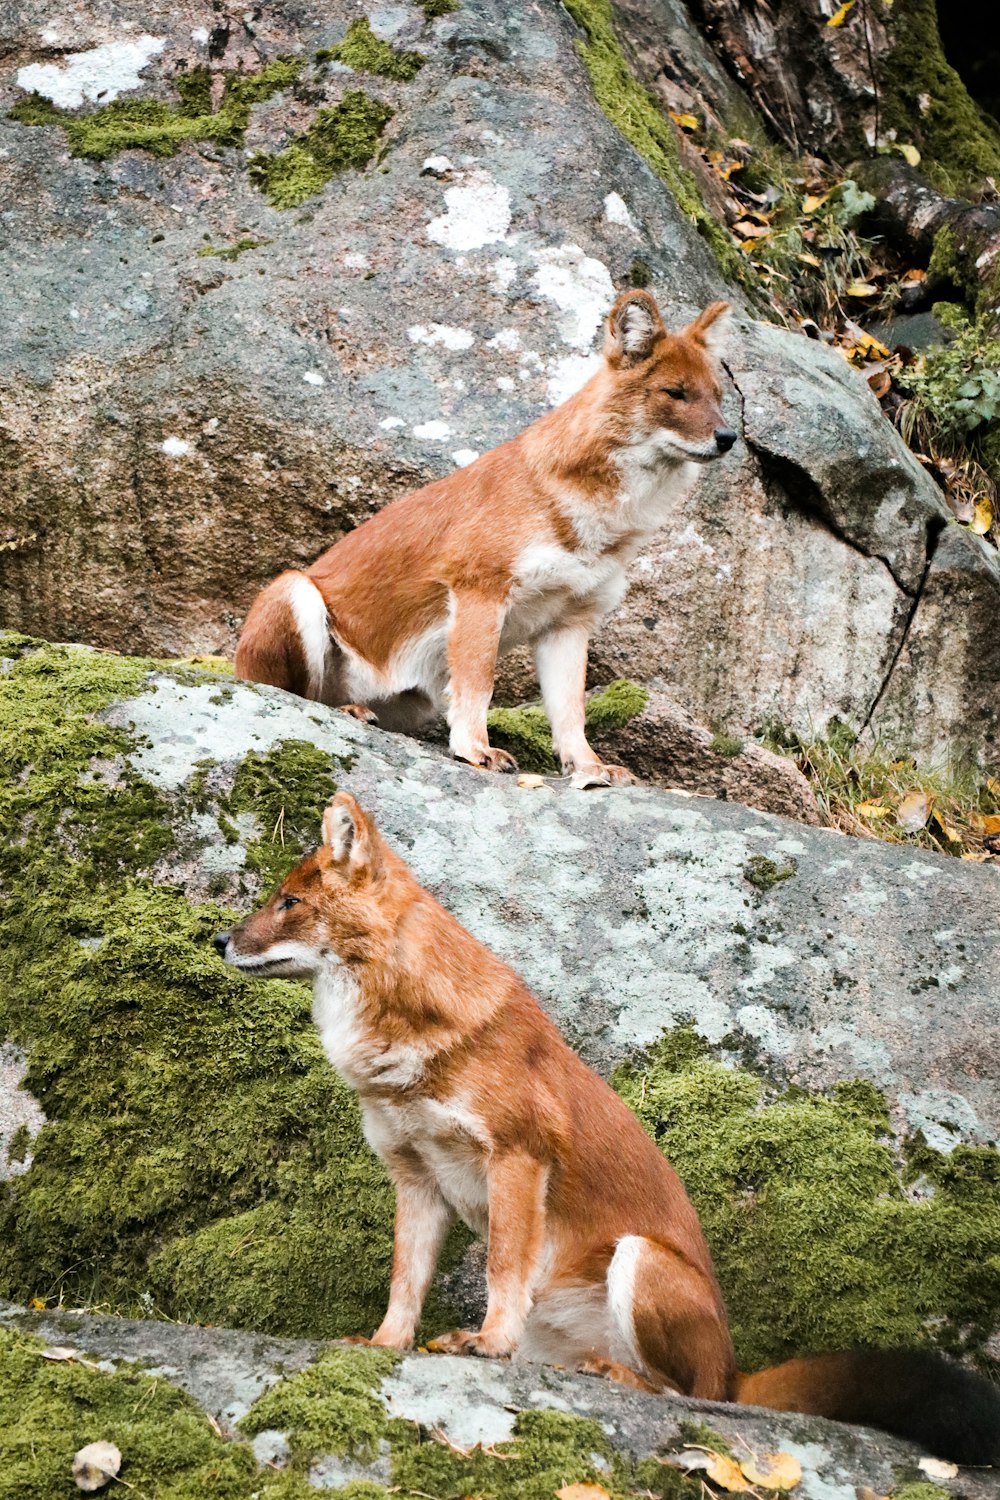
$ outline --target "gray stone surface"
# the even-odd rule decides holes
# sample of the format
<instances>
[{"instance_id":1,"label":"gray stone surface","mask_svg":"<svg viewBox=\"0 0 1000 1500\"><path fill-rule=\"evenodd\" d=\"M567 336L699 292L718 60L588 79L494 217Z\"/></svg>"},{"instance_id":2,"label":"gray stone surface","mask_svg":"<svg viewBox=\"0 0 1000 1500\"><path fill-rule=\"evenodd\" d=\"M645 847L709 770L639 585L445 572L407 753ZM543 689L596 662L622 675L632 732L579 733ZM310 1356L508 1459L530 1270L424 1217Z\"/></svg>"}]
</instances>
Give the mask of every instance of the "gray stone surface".
<instances>
[{"instance_id":1,"label":"gray stone surface","mask_svg":"<svg viewBox=\"0 0 1000 1500\"><path fill-rule=\"evenodd\" d=\"M799 1458L803 1478L794 1493L804 1500L854 1500L859 1485L887 1495L902 1468L913 1469L921 1450L871 1430L749 1407L645 1395L600 1379L532 1365L413 1353L382 1383L381 1396L390 1415L441 1429L451 1441L463 1446L503 1442L511 1436L516 1414L524 1410L558 1410L598 1420L615 1449L633 1458L662 1452L681 1437L681 1422L703 1421L730 1440L738 1454L783 1451ZM221 1424L237 1419L254 1399L281 1376L308 1367L322 1347L308 1341L267 1339L233 1331L65 1313L31 1313L0 1303L0 1326L14 1327L102 1359L138 1361L186 1390ZM336 1487L350 1478L385 1478L385 1461L378 1455L370 1465L331 1457L316 1462L310 1476L317 1488ZM996 1494L996 1481L985 1471L963 1470L955 1481L941 1484L941 1496L956 1494L974 1500ZM280 1434L267 1433L259 1458L280 1450Z\"/></svg>"},{"instance_id":2,"label":"gray stone surface","mask_svg":"<svg viewBox=\"0 0 1000 1500\"><path fill-rule=\"evenodd\" d=\"M993 1142L1000 1136L995 1060L1000 1047L1000 879L994 869L806 827L729 803L678 796L645 786L581 794L561 781L536 789L450 762L443 753L274 690L236 684L222 703L216 682L188 686L164 673L144 693L108 710L112 722L134 727L134 767L177 801L197 762L218 762L206 786L224 785L248 750L308 739L348 764L338 783L355 793L422 881L483 941L518 969L573 1042L602 1072L684 1020L715 1042L733 1035L774 1079L818 1088L861 1075L886 1090L900 1127L921 1128L944 1150L960 1140ZM191 899L210 893L244 909L260 894L256 879L241 871L239 844L226 846L213 816L203 814L182 831L187 860L160 868L162 878L183 878ZM792 872L764 893L747 878L755 858Z\"/></svg>"},{"instance_id":3,"label":"gray stone surface","mask_svg":"<svg viewBox=\"0 0 1000 1500\"><path fill-rule=\"evenodd\" d=\"M430 25L415 6L371 14L398 47L420 47L429 62L409 85L336 71L256 107L243 151L187 144L171 159L131 150L102 163L70 158L62 130L12 124L5 112L43 68L68 69L68 55L146 33L164 44L122 97L171 98L174 72L207 61L200 6L81 0L57 16L33 0L0 6L0 277L5 290L0 336L0 542L3 623L55 638L166 652L229 650L253 592L283 566L306 561L384 502L515 434L580 379L599 340L600 317L640 257L672 325L726 290L704 244L667 190L597 108L565 9L474 0ZM627 674L674 693L698 721L744 730L769 717L820 731L835 714L861 726L878 702L894 701L893 733L924 754L957 747L985 758L995 741L962 699L934 688L934 715L919 707L934 687L934 661L900 652L941 512L940 496L878 413L862 378L817 344L740 319L727 359L737 384L726 393L727 412L747 433L634 565L632 592L594 645L593 681ZM363 173L347 172L293 212L270 208L245 171L250 152L276 149L348 88L362 86L395 107L384 158ZM252 68L282 53L309 55L340 38L355 6L306 3L235 23L219 68ZM932 630L944 659L964 659L975 646L979 610L997 610L1000 584L981 569L970 608L957 595ZM266 242L231 261L198 256L207 240L220 249L246 237ZM1000 672L992 655L980 673L995 698ZM704 48L692 30L689 69L704 70ZM690 25L682 5L664 10L672 26Z\"/></svg>"}]
</instances>

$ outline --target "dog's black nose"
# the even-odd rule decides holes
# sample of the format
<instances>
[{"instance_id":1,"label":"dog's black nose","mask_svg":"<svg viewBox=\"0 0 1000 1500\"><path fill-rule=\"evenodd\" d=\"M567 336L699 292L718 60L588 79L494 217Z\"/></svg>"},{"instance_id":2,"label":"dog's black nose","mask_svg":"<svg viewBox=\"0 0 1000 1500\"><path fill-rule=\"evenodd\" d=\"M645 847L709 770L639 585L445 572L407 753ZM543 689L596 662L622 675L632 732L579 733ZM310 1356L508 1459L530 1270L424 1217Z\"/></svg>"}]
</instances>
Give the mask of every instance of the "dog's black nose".
<instances>
[{"instance_id":1,"label":"dog's black nose","mask_svg":"<svg viewBox=\"0 0 1000 1500\"><path fill-rule=\"evenodd\" d=\"M715 430L714 435L717 446L721 452L726 452L731 449L737 439L737 434L734 430L727 428L720 428Z\"/></svg>"},{"instance_id":2,"label":"dog's black nose","mask_svg":"<svg viewBox=\"0 0 1000 1500\"><path fill-rule=\"evenodd\" d=\"M215 935L213 939L213 945L220 957L225 957L231 934L228 930Z\"/></svg>"}]
</instances>

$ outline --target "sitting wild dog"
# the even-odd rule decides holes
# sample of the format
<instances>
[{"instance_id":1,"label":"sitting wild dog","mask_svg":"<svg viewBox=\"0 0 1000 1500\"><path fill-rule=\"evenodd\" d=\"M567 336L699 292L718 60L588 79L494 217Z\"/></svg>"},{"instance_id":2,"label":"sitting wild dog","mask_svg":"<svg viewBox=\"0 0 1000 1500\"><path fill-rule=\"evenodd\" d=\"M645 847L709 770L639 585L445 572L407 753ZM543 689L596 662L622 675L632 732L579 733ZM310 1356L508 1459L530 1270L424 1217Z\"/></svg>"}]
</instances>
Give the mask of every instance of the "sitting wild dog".
<instances>
[{"instance_id":1,"label":"sitting wild dog","mask_svg":"<svg viewBox=\"0 0 1000 1500\"><path fill-rule=\"evenodd\" d=\"M226 961L248 976L310 977L314 986L313 1014L326 1054L359 1096L366 1138L388 1167L396 1192L395 1248L388 1310L371 1343L404 1349L412 1344L445 1235L457 1215L487 1241L488 1304L481 1329L450 1332L435 1342L438 1349L491 1356L520 1355L609 1375L644 1389L756 1404L872 1424L917 1440L932 1452L970 1463L1000 1462L1000 1395L984 1380L927 1352L865 1351L797 1359L751 1376L738 1373L722 1298L699 1220L677 1175L619 1097L571 1051L518 976L469 934L416 880L351 796L340 793L323 816L323 845L295 868L263 908L214 942Z\"/></svg>"},{"instance_id":2,"label":"sitting wild dog","mask_svg":"<svg viewBox=\"0 0 1000 1500\"><path fill-rule=\"evenodd\" d=\"M305 571L285 571L256 597L243 628L234 662L237 676L283 688L400 730L413 730L437 712L446 711L454 757L493 770L516 769L512 756L488 744L487 719L498 656L523 643L532 645L556 754L581 786L631 781L628 771L603 764L585 737L584 692L589 637L626 591L626 566L656 530L669 520L703 464L727 452L736 440L720 410L721 388L711 349L728 304L714 302L680 333L668 335L653 297L642 290L621 295L609 314L603 365L579 392L514 438L451 475L399 499L341 539Z\"/></svg>"}]
</instances>

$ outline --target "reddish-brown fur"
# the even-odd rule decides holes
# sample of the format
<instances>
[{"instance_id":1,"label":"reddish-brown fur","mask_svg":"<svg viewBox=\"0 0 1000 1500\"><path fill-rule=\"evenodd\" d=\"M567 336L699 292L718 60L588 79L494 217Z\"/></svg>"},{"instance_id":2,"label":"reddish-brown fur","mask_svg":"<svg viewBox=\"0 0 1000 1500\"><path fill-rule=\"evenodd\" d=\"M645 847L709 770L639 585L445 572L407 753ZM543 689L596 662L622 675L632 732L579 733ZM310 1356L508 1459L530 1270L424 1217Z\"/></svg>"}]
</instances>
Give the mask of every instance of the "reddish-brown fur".
<instances>
[{"instance_id":1,"label":"reddish-brown fur","mask_svg":"<svg viewBox=\"0 0 1000 1500\"><path fill-rule=\"evenodd\" d=\"M467 932L415 879L352 797L340 792L323 818L324 844L295 868L263 908L215 942L228 961L249 974L312 976L315 1016L327 1053L359 1094L367 1138L387 1163L398 1196L390 1304L373 1344L410 1346L447 1228L457 1214L488 1239L488 1306L481 1329L446 1333L433 1348L502 1356L515 1350L619 1378L641 1388L747 1402L881 1425L977 1463L1000 1459L1000 1402L980 1378L927 1354L875 1350L793 1361L748 1377L736 1369L724 1305L698 1218L675 1172L617 1095L572 1052L518 976Z\"/></svg>"},{"instance_id":2,"label":"reddish-brown fur","mask_svg":"<svg viewBox=\"0 0 1000 1500\"><path fill-rule=\"evenodd\" d=\"M694 483L696 466L725 452L736 436L727 429L720 408L721 389L709 346L726 303L711 304L684 332L669 336L649 293L629 292L610 311L604 364L581 391L511 440L451 475L392 503L331 547L304 573L284 573L255 600L245 623L236 654L236 674L332 703L371 702L388 727L410 727L438 707L447 709L453 754L484 767L508 769L512 758L489 746L485 722L499 652L523 642L537 648L542 689L563 767L594 783L628 779L626 773L604 767L584 738L583 699L587 638L624 589L625 567L637 548L665 520L667 504ZM306 579L320 594L304 623L291 597ZM311 681L303 665L306 656L298 636L311 638L317 666Z\"/></svg>"}]
</instances>

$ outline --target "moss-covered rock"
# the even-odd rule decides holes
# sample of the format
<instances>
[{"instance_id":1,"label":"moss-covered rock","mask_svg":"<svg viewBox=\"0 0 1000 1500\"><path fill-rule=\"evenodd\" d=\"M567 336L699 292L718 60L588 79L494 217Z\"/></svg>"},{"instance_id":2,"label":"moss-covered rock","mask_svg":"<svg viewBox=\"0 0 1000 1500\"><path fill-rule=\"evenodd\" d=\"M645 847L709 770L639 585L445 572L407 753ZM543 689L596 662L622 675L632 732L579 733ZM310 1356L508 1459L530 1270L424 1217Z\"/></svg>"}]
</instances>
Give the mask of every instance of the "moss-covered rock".
<instances>
[{"instance_id":1,"label":"moss-covered rock","mask_svg":"<svg viewBox=\"0 0 1000 1500\"><path fill-rule=\"evenodd\" d=\"M827 1096L769 1090L752 1073L715 1062L691 1034L680 1033L655 1048L646 1064L622 1069L615 1084L680 1173L704 1223L732 1321L738 1362L744 1369L757 1369L790 1356L868 1345L890 1347L927 1343L985 1358L1000 1302L1000 1153L960 1147L946 1157L918 1139L901 1142L891 1129L885 1099L870 1083L844 1084Z\"/></svg>"},{"instance_id":2,"label":"moss-covered rock","mask_svg":"<svg viewBox=\"0 0 1000 1500\"><path fill-rule=\"evenodd\" d=\"M129 733L100 721L100 710L138 690L155 664L65 648L30 649L19 638L3 637L0 652L11 660L0 680L0 754L6 772L0 792L0 1034L23 1041L29 1056L28 1084L50 1119L35 1143L32 1168L0 1198L0 1292L22 1300L35 1296L160 1309L175 1316L328 1335L371 1330L381 1315L390 1260L392 1197L384 1172L362 1142L354 1099L325 1062L310 1021L308 990L292 983L248 985L221 968L208 941L230 915L215 905L191 905L180 888L152 882L148 873L168 855L183 862L179 822L207 817L209 771L195 767L180 810L126 766ZM258 890L276 881L312 841L322 808L335 786L330 757L306 743L243 759L230 785L212 790L222 843L229 817L244 818L244 865Z\"/></svg>"},{"instance_id":3,"label":"moss-covered rock","mask_svg":"<svg viewBox=\"0 0 1000 1500\"><path fill-rule=\"evenodd\" d=\"M552 748L551 727L544 709L536 703L518 707L491 709L488 714L488 725L492 743L514 754L522 770L555 775L559 770ZM642 712L648 699L648 692L643 686L627 679L617 679L589 698L586 707L586 725L588 734L598 735L619 729Z\"/></svg>"},{"instance_id":4,"label":"moss-covered rock","mask_svg":"<svg viewBox=\"0 0 1000 1500\"><path fill-rule=\"evenodd\" d=\"M250 162L250 176L264 192L274 207L286 209L298 205L316 193L337 174L351 167L360 169L367 165L377 150L380 137L393 112L389 106L371 98L362 90L351 90L335 107L320 109L308 129L276 154L258 153Z\"/></svg>"},{"instance_id":5,"label":"moss-covered rock","mask_svg":"<svg viewBox=\"0 0 1000 1500\"><path fill-rule=\"evenodd\" d=\"M524 970L576 1039L606 1063L687 1014L746 1063L727 1067L684 1027L614 1080L687 1181L716 1254L744 1366L820 1347L919 1340L982 1355L1000 1297L1000 1157L971 1143L973 1080L952 1079L956 1094L939 1099L916 1069L937 1033L919 1029L938 1012L920 996L949 982L990 1050L990 1016L954 972L913 967L891 1129L885 1100L852 1060L807 1094L784 1081L794 1065L814 1075L815 1027L806 1024L807 1064L795 1028L814 980L824 1025L835 1015L863 1061L863 1039L838 1000L894 956L887 934L865 949L871 915L852 925L851 902L877 898L893 913L889 868L899 867L907 907L921 877L920 930L949 931L976 910L969 868L859 845L857 881L842 840L716 803L682 804L645 788L596 798L560 789L540 798L312 704L202 670L0 638L0 1036L27 1052L27 1085L47 1114L27 1169L0 1188L0 1294L317 1336L371 1332L383 1312L390 1271L392 1195L383 1170L362 1140L354 1098L327 1066L311 1023L305 986L244 981L217 961L208 939L270 886L314 839L323 803L345 776L420 874L471 927ZM843 937L855 945L855 972L829 964L815 931L826 892L820 872L832 879ZM426 1311L429 1333L455 1318L440 1289ZM609 695L608 713L630 713L642 695L623 685ZM445 1263L453 1268L464 1241L455 1236Z\"/></svg>"},{"instance_id":6,"label":"moss-covered rock","mask_svg":"<svg viewBox=\"0 0 1000 1500\"><path fill-rule=\"evenodd\" d=\"M63 127L72 154L101 161L128 149L141 149L159 157L172 156L184 141L202 141L230 147L242 145L253 107L294 84L302 69L303 60L288 57L274 60L255 74L227 73L220 108L212 110L211 74L204 66L179 75L174 83L180 100L176 105L149 98L119 99L85 114L63 109L35 92L18 101L7 114L10 119L22 125Z\"/></svg>"}]
</instances>

